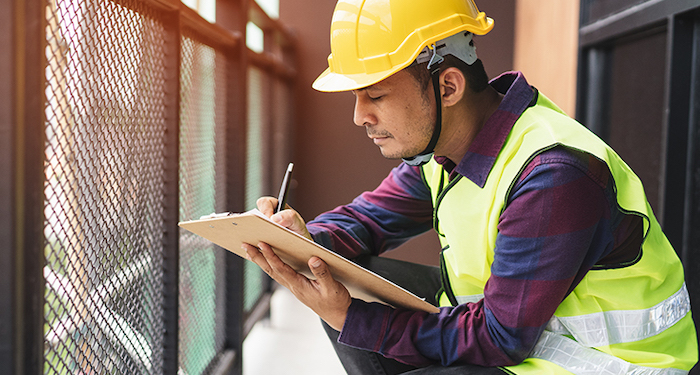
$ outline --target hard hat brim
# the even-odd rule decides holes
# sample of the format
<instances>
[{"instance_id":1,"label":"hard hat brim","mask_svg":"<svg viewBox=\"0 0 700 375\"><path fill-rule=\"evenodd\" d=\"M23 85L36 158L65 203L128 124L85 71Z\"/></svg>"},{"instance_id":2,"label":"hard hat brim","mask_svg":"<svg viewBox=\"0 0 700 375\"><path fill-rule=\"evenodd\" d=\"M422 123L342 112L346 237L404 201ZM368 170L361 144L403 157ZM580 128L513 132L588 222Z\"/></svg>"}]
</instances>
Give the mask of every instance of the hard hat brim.
<instances>
[{"instance_id":1,"label":"hard hat brim","mask_svg":"<svg viewBox=\"0 0 700 375\"><path fill-rule=\"evenodd\" d=\"M313 83L312 86L315 90L323 92L340 92L361 89L376 83L390 76L403 68L404 67L396 67L388 71L383 71L372 74L361 73L359 74L339 74L331 72L330 68L328 68L322 73L318 77Z\"/></svg>"}]
</instances>

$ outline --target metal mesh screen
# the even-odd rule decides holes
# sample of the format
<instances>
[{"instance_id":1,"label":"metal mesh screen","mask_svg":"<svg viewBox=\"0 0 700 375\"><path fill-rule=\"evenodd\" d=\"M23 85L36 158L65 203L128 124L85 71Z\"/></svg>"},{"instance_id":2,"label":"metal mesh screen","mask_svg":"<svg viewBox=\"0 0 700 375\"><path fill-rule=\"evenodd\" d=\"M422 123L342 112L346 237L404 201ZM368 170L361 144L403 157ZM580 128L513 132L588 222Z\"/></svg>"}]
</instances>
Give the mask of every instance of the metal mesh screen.
<instances>
[{"instance_id":1,"label":"metal mesh screen","mask_svg":"<svg viewBox=\"0 0 700 375\"><path fill-rule=\"evenodd\" d=\"M180 221L191 220L201 216L224 210L225 186L225 110L225 59L213 49L188 38L182 38L181 65L180 156ZM180 366L188 374L204 374L207 366L223 347L224 342L223 329L217 328L225 326L224 314L225 286L224 252L208 241L187 231L180 230L180 284L179 288Z\"/></svg>"},{"instance_id":2,"label":"metal mesh screen","mask_svg":"<svg viewBox=\"0 0 700 375\"><path fill-rule=\"evenodd\" d=\"M165 131L163 26L155 14L138 2L49 0L47 4L46 93L45 232L45 373L156 374L162 372L162 268L164 135Z\"/></svg>"},{"instance_id":3,"label":"metal mesh screen","mask_svg":"<svg viewBox=\"0 0 700 375\"><path fill-rule=\"evenodd\" d=\"M264 194L263 185L263 169L265 165L263 160L264 144L264 125L265 111L263 90L264 74L259 68L251 67L248 71L248 120L246 174L246 193L245 202L247 209L255 208L257 198ZM263 272L253 262L245 262L244 269L244 311L250 311L263 293L265 276Z\"/></svg>"},{"instance_id":4,"label":"metal mesh screen","mask_svg":"<svg viewBox=\"0 0 700 375\"><path fill-rule=\"evenodd\" d=\"M273 151L276 152L275 159L281 162L280 168L284 168L288 162L293 162L293 155L291 144L287 141L293 138L292 128L294 115L292 101L292 89L287 81L278 78L273 81L273 92L272 96L274 105L272 106L274 125ZM282 173L277 173L280 182Z\"/></svg>"},{"instance_id":5,"label":"metal mesh screen","mask_svg":"<svg viewBox=\"0 0 700 375\"><path fill-rule=\"evenodd\" d=\"M243 288L245 313L251 313L269 287L269 280L256 265L246 262L243 285L226 285L226 252L184 230L174 234L174 183L178 183L179 221L189 220L226 209L227 188L226 137L228 93L227 58L232 50L220 51L200 42L194 34L213 41L218 30L199 23L173 22L176 11L152 8L143 0L42 0L46 6L45 126L44 239L44 374L161 374L176 366L179 374L209 374L228 341L244 339L227 330L226 308L231 288ZM264 194L270 161L286 149L279 147L269 155L271 118L284 119L291 110L288 91L280 92L272 88L272 73L246 65L249 80L246 164L246 207L253 208L257 197ZM178 171L173 168L174 133L179 120ZM176 276L179 282L176 308L169 286ZM174 313L178 313L177 356L172 332ZM169 267L178 246L179 268ZM172 53L179 46L173 35L178 35L180 56ZM173 103L179 103L177 120ZM171 88L180 86L179 97ZM181 35L191 29L192 35Z\"/></svg>"}]
</instances>

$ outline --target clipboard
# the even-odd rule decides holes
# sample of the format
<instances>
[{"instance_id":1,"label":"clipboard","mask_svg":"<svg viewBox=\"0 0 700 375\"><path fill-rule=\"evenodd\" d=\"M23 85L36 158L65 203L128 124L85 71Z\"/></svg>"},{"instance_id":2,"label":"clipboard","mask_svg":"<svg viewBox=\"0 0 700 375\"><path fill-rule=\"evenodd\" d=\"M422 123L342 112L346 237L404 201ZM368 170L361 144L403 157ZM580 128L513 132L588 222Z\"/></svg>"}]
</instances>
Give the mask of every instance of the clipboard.
<instances>
[{"instance_id":1,"label":"clipboard","mask_svg":"<svg viewBox=\"0 0 700 375\"><path fill-rule=\"evenodd\" d=\"M317 256L327 263L334 278L346 286L352 297L369 302L379 302L392 306L433 313L439 312L438 308L388 280L362 267L302 236L283 227L272 221L258 210L256 209L240 214L216 214L196 220L178 223L179 226L210 241L219 246L244 258L246 254L240 246L244 243L255 244L262 242L269 244L281 260L303 275L313 279L313 275L308 267L307 262L312 256Z\"/></svg>"}]
</instances>

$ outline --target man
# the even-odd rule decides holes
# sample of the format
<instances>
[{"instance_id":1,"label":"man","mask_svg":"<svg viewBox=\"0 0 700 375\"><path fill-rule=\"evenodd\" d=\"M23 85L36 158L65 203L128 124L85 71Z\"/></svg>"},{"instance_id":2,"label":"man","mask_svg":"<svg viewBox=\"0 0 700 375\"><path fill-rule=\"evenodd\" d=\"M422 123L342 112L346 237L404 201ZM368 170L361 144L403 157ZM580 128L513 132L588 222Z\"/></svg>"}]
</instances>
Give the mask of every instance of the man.
<instances>
[{"instance_id":1,"label":"man","mask_svg":"<svg viewBox=\"0 0 700 375\"><path fill-rule=\"evenodd\" d=\"M440 314L429 314L351 299L346 289L333 279L326 265L318 257L308 260L316 279L311 281L282 263L266 244L244 245L250 259L297 296L325 321L345 369L352 374L499 374L589 373L685 374L698 359L697 343L681 263L663 234L646 199L641 182L615 152L578 123L568 117L517 73L506 73L489 83L471 39L490 31L494 24L469 0L339 0L331 27L330 67L313 84L320 91L352 91L355 95L354 123L363 127L385 157L405 159L377 188L307 224L290 208L272 216L275 198L260 198L257 206L277 222L349 258L378 269L408 289L440 306ZM443 248L440 271L413 265L388 265L367 255L377 255L432 227L438 234Z\"/></svg>"}]
</instances>

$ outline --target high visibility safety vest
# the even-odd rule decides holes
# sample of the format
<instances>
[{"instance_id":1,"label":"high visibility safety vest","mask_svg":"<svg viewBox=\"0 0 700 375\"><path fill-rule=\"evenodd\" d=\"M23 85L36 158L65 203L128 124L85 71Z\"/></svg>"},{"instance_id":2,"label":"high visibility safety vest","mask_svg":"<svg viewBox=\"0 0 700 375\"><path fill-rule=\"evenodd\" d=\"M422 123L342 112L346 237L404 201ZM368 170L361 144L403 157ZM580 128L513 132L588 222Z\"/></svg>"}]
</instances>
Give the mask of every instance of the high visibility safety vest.
<instances>
[{"instance_id":1,"label":"high visibility safety vest","mask_svg":"<svg viewBox=\"0 0 700 375\"><path fill-rule=\"evenodd\" d=\"M618 205L623 212L642 216L645 236L640 257L630 264L611 269L592 269L558 307L546 329L527 359L522 364L504 368L516 374L686 374L698 359L697 340L681 263L661 229L648 203L640 180L612 149L584 127L564 114L559 108L540 93L536 105L525 110L513 127L482 188L460 175L449 182L446 172L434 159L422 167L423 176L431 191L434 204L434 229L439 233L442 246L443 286L445 290L440 297L441 306L477 301L483 297L484 287L491 273L499 219L510 191L525 166L538 154L559 145L586 152L606 163L613 177Z\"/></svg>"}]
</instances>

